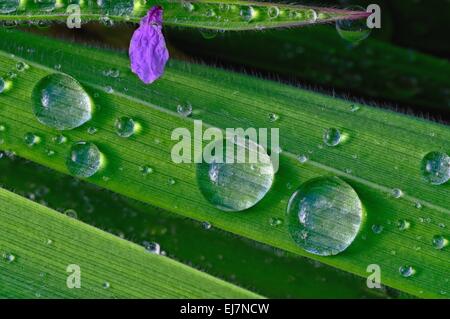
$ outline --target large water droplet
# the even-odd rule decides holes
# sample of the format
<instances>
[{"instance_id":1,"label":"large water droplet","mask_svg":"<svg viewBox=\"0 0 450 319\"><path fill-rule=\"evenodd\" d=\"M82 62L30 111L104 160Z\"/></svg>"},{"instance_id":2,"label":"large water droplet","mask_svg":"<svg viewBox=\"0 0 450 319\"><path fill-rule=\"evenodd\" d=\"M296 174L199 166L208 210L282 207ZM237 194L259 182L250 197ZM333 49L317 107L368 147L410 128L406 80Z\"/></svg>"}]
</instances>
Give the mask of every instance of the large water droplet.
<instances>
[{"instance_id":1,"label":"large water droplet","mask_svg":"<svg viewBox=\"0 0 450 319\"><path fill-rule=\"evenodd\" d=\"M20 1L18 0L0 0L0 13L5 14L11 13L17 11L18 7L19 7Z\"/></svg>"},{"instance_id":2,"label":"large water droplet","mask_svg":"<svg viewBox=\"0 0 450 319\"><path fill-rule=\"evenodd\" d=\"M355 239L361 227L363 220L363 211L362 204L357 194L352 187L337 177L323 177L310 180L306 182L298 189L294 193L291 197L287 208L287 212L289 223L289 232L294 241L301 247L307 251L314 254L324 256L335 255L345 250Z\"/></svg>"},{"instance_id":3,"label":"large water droplet","mask_svg":"<svg viewBox=\"0 0 450 319\"><path fill-rule=\"evenodd\" d=\"M121 117L117 119L115 124L116 132L119 136L124 137L129 137L133 135L135 133L137 129L137 125L133 119L128 117Z\"/></svg>"},{"instance_id":4,"label":"large water droplet","mask_svg":"<svg viewBox=\"0 0 450 319\"><path fill-rule=\"evenodd\" d=\"M360 42L367 38L371 34L371 29L368 28L366 19L362 19L344 20L338 20L336 23L336 28L341 38L347 41L355 44ZM348 10L361 11L365 11L365 9L359 6L353 6L346 9Z\"/></svg>"},{"instance_id":5,"label":"large water droplet","mask_svg":"<svg viewBox=\"0 0 450 319\"><path fill-rule=\"evenodd\" d=\"M76 80L69 76L62 74L52 74L41 79L35 87L32 94L33 104L33 111L38 120L42 123L50 127L60 130L69 130L78 127L82 125L91 119L93 110L93 106L90 97Z\"/></svg>"},{"instance_id":6,"label":"large water droplet","mask_svg":"<svg viewBox=\"0 0 450 319\"><path fill-rule=\"evenodd\" d=\"M326 145L329 146L333 147L338 145L341 141L341 134L339 130L335 128L329 128L324 131L323 140Z\"/></svg>"},{"instance_id":7,"label":"large water droplet","mask_svg":"<svg viewBox=\"0 0 450 319\"><path fill-rule=\"evenodd\" d=\"M274 169L269 157L263 147L252 141L239 138L237 139L228 139L220 140L208 146L211 151L215 149L215 153L210 163L203 162L197 165L197 178L200 189L205 198L216 207L224 211L241 211L249 208L255 205L264 197L271 187L274 177Z\"/></svg>"},{"instance_id":8,"label":"large water droplet","mask_svg":"<svg viewBox=\"0 0 450 319\"><path fill-rule=\"evenodd\" d=\"M88 142L78 142L72 146L69 157L66 162L67 167L70 173L75 176L80 177L86 178L91 176L95 174L101 167L103 162L103 156L98 148L95 144Z\"/></svg>"},{"instance_id":9,"label":"large water droplet","mask_svg":"<svg viewBox=\"0 0 450 319\"><path fill-rule=\"evenodd\" d=\"M421 170L424 177L430 184L436 185L440 185L446 183L450 178L450 158L447 154L439 152L431 152L424 156L421 165Z\"/></svg>"}]
</instances>

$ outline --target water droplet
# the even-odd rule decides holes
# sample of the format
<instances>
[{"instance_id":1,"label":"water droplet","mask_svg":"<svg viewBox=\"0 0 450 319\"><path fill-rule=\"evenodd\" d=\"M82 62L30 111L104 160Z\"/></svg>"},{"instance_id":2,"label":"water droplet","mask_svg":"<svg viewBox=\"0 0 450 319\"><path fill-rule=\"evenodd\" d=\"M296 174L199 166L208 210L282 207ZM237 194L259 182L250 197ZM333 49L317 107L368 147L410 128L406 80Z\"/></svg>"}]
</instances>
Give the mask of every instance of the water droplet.
<instances>
[{"instance_id":1,"label":"water droplet","mask_svg":"<svg viewBox=\"0 0 450 319\"><path fill-rule=\"evenodd\" d=\"M399 220L397 223L397 227L400 231L404 231L410 228L410 222L406 220Z\"/></svg>"},{"instance_id":2,"label":"water droplet","mask_svg":"<svg viewBox=\"0 0 450 319\"><path fill-rule=\"evenodd\" d=\"M450 178L450 158L447 154L439 152L431 152L425 155L421 163L421 168L422 174L426 181L433 185L440 185L446 183Z\"/></svg>"},{"instance_id":3,"label":"water droplet","mask_svg":"<svg viewBox=\"0 0 450 319\"><path fill-rule=\"evenodd\" d=\"M67 137L63 136L65 135L59 134L61 135L58 135L54 137L52 138L54 139L52 139L54 143L59 144L63 144L67 142Z\"/></svg>"},{"instance_id":4,"label":"water droplet","mask_svg":"<svg viewBox=\"0 0 450 319\"><path fill-rule=\"evenodd\" d=\"M307 162L308 161L308 157L305 155L301 155L298 157L298 161L303 164Z\"/></svg>"},{"instance_id":5,"label":"water droplet","mask_svg":"<svg viewBox=\"0 0 450 319\"><path fill-rule=\"evenodd\" d=\"M415 270L412 266L408 265L404 265L400 267L399 270L400 275L404 277L410 277L414 275L416 271Z\"/></svg>"},{"instance_id":6,"label":"water droplet","mask_svg":"<svg viewBox=\"0 0 450 319\"><path fill-rule=\"evenodd\" d=\"M384 227L381 225L376 224L372 225L372 230L375 234L379 234L382 233L383 229L384 231Z\"/></svg>"},{"instance_id":7,"label":"water droplet","mask_svg":"<svg viewBox=\"0 0 450 319\"><path fill-rule=\"evenodd\" d=\"M71 174L78 177L82 177L86 178L91 176L95 174L101 167L103 162L103 156L98 148L95 144L88 142L78 142L72 146L69 156L66 163L68 169Z\"/></svg>"},{"instance_id":8,"label":"water droplet","mask_svg":"<svg viewBox=\"0 0 450 319\"><path fill-rule=\"evenodd\" d=\"M326 145L332 147L337 146L341 141L341 134L339 130L335 128L329 128L324 131L323 140Z\"/></svg>"},{"instance_id":9,"label":"water droplet","mask_svg":"<svg viewBox=\"0 0 450 319\"><path fill-rule=\"evenodd\" d=\"M306 18L311 22L315 22L316 21L318 16L316 11L313 9L308 9L305 14Z\"/></svg>"},{"instance_id":10,"label":"water droplet","mask_svg":"<svg viewBox=\"0 0 450 319\"><path fill-rule=\"evenodd\" d=\"M16 259L15 255L11 254L13 253L6 252L8 253L4 253L3 256L3 257L6 261L6 262L10 263L14 262L15 258Z\"/></svg>"},{"instance_id":11,"label":"water droplet","mask_svg":"<svg viewBox=\"0 0 450 319\"><path fill-rule=\"evenodd\" d=\"M190 2L183 2L182 4L183 8L189 12L191 12L195 10L195 6Z\"/></svg>"},{"instance_id":12,"label":"water droplet","mask_svg":"<svg viewBox=\"0 0 450 319\"><path fill-rule=\"evenodd\" d=\"M432 244L434 248L440 250L447 246L448 245L448 241L444 236L440 235L434 235L432 239Z\"/></svg>"},{"instance_id":13,"label":"water droplet","mask_svg":"<svg viewBox=\"0 0 450 319\"><path fill-rule=\"evenodd\" d=\"M416 202L415 204L415 208L420 209L422 209L423 206L422 205L420 202Z\"/></svg>"},{"instance_id":14,"label":"water droplet","mask_svg":"<svg viewBox=\"0 0 450 319\"><path fill-rule=\"evenodd\" d=\"M289 222L289 232L294 241L301 247L307 251L314 254L324 256L335 255L345 250L355 239L361 227L363 219L363 211L362 204L357 194L352 187L337 177L321 177L307 181L297 189L291 197L288 204L287 211Z\"/></svg>"},{"instance_id":15,"label":"water droplet","mask_svg":"<svg viewBox=\"0 0 450 319\"><path fill-rule=\"evenodd\" d=\"M204 30L200 30L200 34L201 34L203 38L207 40L215 38L218 34L218 32L217 30L209 29L202 29Z\"/></svg>"},{"instance_id":16,"label":"water droplet","mask_svg":"<svg viewBox=\"0 0 450 319\"><path fill-rule=\"evenodd\" d=\"M278 17L280 13L280 12L279 8L275 6L272 6L268 8L268 14L269 18L274 19Z\"/></svg>"},{"instance_id":17,"label":"water droplet","mask_svg":"<svg viewBox=\"0 0 450 319\"><path fill-rule=\"evenodd\" d=\"M140 169L141 173L145 176L149 174L153 173L153 168L147 165L143 165L145 166L141 166Z\"/></svg>"},{"instance_id":18,"label":"water droplet","mask_svg":"<svg viewBox=\"0 0 450 319\"><path fill-rule=\"evenodd\" d=\"M42 123L50 127L60 130L69 130L78 127L82 125L91 119L93 110L93 106L90 98L78 82L73 78L63 74L56 73L45 77L38 82L33 91L33 111L38 120Z\"/></svg>"},{"instance_id":19,"label":"water droplet","mask_svg":"<svg viewBox=\"0 0 450 319\"><path fill-rule=\"evenodd\" d=\"M176 182L174 178L168 178L168 181L167 181L169 185L174 185Z\"/></svg>"},{"instance_id":20,"label":"water droplet","mask_svg":"<svg viewBox=\"0 0 450 319\"><path fill-rule=\"evenodd\" d=\"M6 14L14 12L19 8L20 0L0 0L0 13L5 14Z\"/></svg>"},{"instance_id":21,"label":"water droplet","mask_svg":"<svg viewBox=\"0 0 450 319\"><path fill-rule=\"evenodd\" d=\"M24 136L24 141L27 146L31 147L39 143L41 139L40 138L40 137L32 133L26 133Z\"/></svg>"},{"instance_id":22,"label":"water droplet","mask_svg":"<svg viewBox=\"0 0 450 319\"><path fill-rule=\"evenodd\" d=\"M146 250L150 252L151 253L159 255L161 252L161 248L159 244L155 242L146 242L146 240L143 244Z\"/></svg>"},{"instance_id":23,"label":"water droplet","mask_svg":"<svg viewBox=\"0 0 450 319\"><path fill-rule=\"evenodd\" d=\"M115 91L114 90L111 86L106 86L105 88L105 92L109 94L111 94Z\"/></svg>"},{"instance_id":24,"label":"water droplet","mask_svg":"<svg viewBox=\"0 0 450 319\"><path fill-rule=\"evenodd\" d=\"M187 102L183 104L179 104L177 107L177 113L183 116L187 117L191 116L192 112L192 105L188 102Z\"/></svg>"},{"instance_id":25,"label":"water droplet","mask_svg":"<svg viewBox=\"0 0 450 319\"><path fill-rule=\"evenodd\" d=\"M68 209L64 211L64 214L69 217L71 218L78 219L78 216L76 211L72 209Z\"/></svg>"},{"instance_id":26,"label":"water droplet","mask_svg":"<svg viewBox=\"0 0 450 319\"><path fill-rule=\"evenodd\" d=\"M354 19L352 20L338 20L336 23L336 27L337 31L341 38L351 43L356 44L362 41L368 37L372 30L368 28L367 24L366 19ZM363 8L358 6L353 6L346 9L348 10L363 11L367 11Z\"/></svg>"},{"instance_id":27,"label":"water droplet","mask_svg":"<svg viewBox=\"0 0 450 319\"><path fill-rule=\"evenodd\" d=\"M353 112L358 112L356 111L360 110L360 107L358 105L352 104L354 105L351 105L350 111Z\"/></svg>"},{"instance_id":28,"label":"water droplet","mask_svg":"<svg viewBox=\"0 0 450 319\"><path fill-rule=\"evenodd\" d=\"M45 243L48 245L52 245L53 244L53 240L49 239L47 239Z\"/></svg>"},{"instance_id":29,"label":"water droplet","mask_svg":"<svg viewBox=\"0 0 450 319\"><path fill-rule=\"evenodd\" d=\"M98 131L99 130L95 127L91 127L93 126L89 127L88 126L87 132L88 134L93 135L97 133Z\"/></svg>"},{"instance_id":30,"label":"water droplet","mask_svg":"<svg viewBox=\"0 0 450 319\"><path fill-rule=\"evenodd\" d=\"M396 188L391 191L392 197L396 198L397 199L403 196L403 191L397 188Z\"/></svg>"},{"instance_id":31,"label":"water droplet","mask_svg":"<svg viewBox=\"0 0 450 319\"><path fill-rule=\"evenodd\" d=\"M6 88L6 84L5 80L1 77L0 78L0 94L4 92Z\"/></svg>"},{"instance_id":32,"label":"water droplet","mask_svg":"<svg viewBox=\"0 0 450 319\"><path fill-rule=\"evenodd\" d=\"M271 122L275 122L279 119L279 115L274 113L269 113L268 118L269 116L269 121Z\"/></svg>"},{"instance_id":33,"label":"water droplet","mask_svg":"<svg viewBox=\"0 0 450 319\"><path fill-rule=\"evenodd\" d=\"M206 221L202 223L202 225L203 229L208 230L212 228L212 225L208 222Z\"/></svg>"},{"instance_id":34,"label":"water droplet","mask_svg":"<svg viewBox=\"0 0 450 319\"><path fill-rule=\"evenodd\" d=\"M55 151L50 149L46 149L45 152L47 156L53 156L55 153Z\"/></svg>"},{"instance_id":35,"label":"water droplet","mask_svg":"<svg viewBox=\"0 0 450 319\"><path fill-rule=\"evenodd\" d=\"M244 20L249 22L255 18L256 18L257 14L257 10L256 10L251 6L244 6L246 7L242 7L240 11L240 15Z\"/></svg>"},{"instance_id":36,"label":"water droplet","mask_svg":"<svg viewBox=\"0 0 450 319\"><path fill-rule=\"evenodd\" d=\"M273 217L269 219L269 222L270 226L275 227L279 226L283 224L283 220L280 218Z\"/></svg>"},{"instance_id":37,"label":"water droplet","mask_svg":"<svg viewBox=\"0 0 450 319\"><path fill-rule=\"evenodd\" d=\"M226 211L241 211L249 208L257 204L266 194L272 185L274 177L274 169L269 157L263 147L250 140L226 138L207 145L205 152L214 150L215 154L208 161L209 163L204 162L197 165L197 178L198 184L203 195L209 202L219 209Z\"/></svg>"},{"instance_id":38,"label":"water droplet","mask_svg":"<svg viewBox=\"0 0 450 319\"><path fill-rule=\"evenodd\" d=\"M38 6L38 9L41 11L48 11L46 12L52 11L56 8L56 4L57 0L34 0L34 4L35 2Z\"/></svg>"},{"instance_id":39,"label":"water droplet","mask_svg":"<svg viewBox=\"0 0 450 319\"><path fill-rule=\"evenodd\" d=\"M106 283L105 281L102 285L103 289L109 289L110 287L110 283L106 281Z\"/></svg>"},{"instance_id":40,"label":"water droplet","mask_svg":"<svg viewBox=\"0 0 450 319\"><path fill-rule=\"evenodd\" d=\"M29 68L29 67L26 63L22 62L18 62L16 65L16 67L17 71L22 72Z\"/></svg>"},{"instance_id":41,"label":"water droplet","mask_svg":"<svg viewBox=\"0 0 450 319\"><path fill-rule=\"evenodd\" d=\"M116 132L120 137L124 137L126 138L131 136L136 132L137 128L137 124L132 118L128 117L121 117L116 120L115 124Z\"/></svg>"}]
</instances>

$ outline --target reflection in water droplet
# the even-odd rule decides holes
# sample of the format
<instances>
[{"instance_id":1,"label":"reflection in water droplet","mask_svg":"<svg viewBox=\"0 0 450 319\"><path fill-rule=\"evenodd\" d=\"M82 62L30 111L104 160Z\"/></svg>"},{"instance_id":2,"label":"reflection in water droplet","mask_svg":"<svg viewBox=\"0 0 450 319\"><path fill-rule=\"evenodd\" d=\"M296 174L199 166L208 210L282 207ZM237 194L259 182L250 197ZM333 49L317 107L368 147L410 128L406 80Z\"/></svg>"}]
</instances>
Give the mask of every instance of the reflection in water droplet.
<instances>
[{"instance_id":1,"label":"reflection in water droplet","mask_svg":"<svg viewBox=\"0 0 450 319\"><path fill-rule=\"evenodd\" d=\"M332 147L337 146L341 141L341 134L339 130L335 128L329 128L324 131L323 140L326 145Z\"/></svg>"},{"instance_id":2,"label":"reflection in water droplet","mask_svg":"<svg viewBox=\"0 0 450 319\"><path fill-rule=\"evenodd\" d=\"M400 275L404 277L410 277L414 275L416 271L415 270L412 266L408 265L404 265L400 267L399 270Z\"/></svg>"},{"instance_id":3,"label":"reflection in water droplet","mask_svg":"<svg viewBox=\"0 0 450 319\"><path fill-rule=\"evenodd\" d=\"M133 135L135 133L137 129L137 125L133 119L129 117L121 117L117 119L115 124L116 132L120 137L129 137Z\"/></svg>"},{"instance_id":4,"label":"reflection in water droplet","mask_svg":"<svg viewBox=\"0 0 450 319\"><path fill-rule=\"evenodd\" d=\"M98 148L95 144L88 142L78 142L71 147L70 155L67 159L66 164L68 169L71 174L80 177L85 178L89 177L93 175L101 168L103 161L103 156Z\"/></svg>"},{"instance_id":5,"label":"reflection in water droplet","mask_svg":"<svg viewBox=\"0 0 450 319\"><path fill-rule=\"evenodd\" d=\"M161 254L161 248L159 244L155 242L149 242L145 241L143 244L146 250L150 252L151 253L159 255Z\"/></svg>"},{"instance_id":6,"label":"reflection in water droplet","mask_svg":"<svg viewBox=\"0 0 450 319\"><path fill-rule=\"evenodd\" d=\"M403 191L397 188L396 188L392 190L391 193L393 197L397 199L403 196Z\"/></svg>"},{"instance_id":7,"label":"reflection in water droplet","mask_svg":"<svg viewBox=\"0 0 450 319\"><path fill-rule=\"evenodd\" d=\"M249 22L255 18L256 18L257 14L257 10L256 10L251 6L244 6L246 7L242 7L240 11L240 15L244 20Z\"/></svg>"},{"instance_id":8,"label":"reflection in water droplet","mask_svg":"<svg viewBox=\"0 0 450 319\"><path fill-rule=\"evenodd\" d=\"M421 164L421 168L422 174L426 181L433 185L440 185L446 183L450 178L450 158L447 154L440 152L431 152L424 156Z\"/></svg>"},{"instance_id":9,"label":"reflection in water droplet","mask_svg":"<svg viewBox=\"0 0 450 319\"><path fill-rule=\"evenodd\" d=\"M287 213L289 221L289 232L294 241L301 247L307 251L314 254L324 256L335 255L345 250L355 239L361 227L363 220L363 211L362 204L357 194L352 187L337 177L322 177L310 180L306 182L297 189L291 197L287 209Z\"/></svg>"},{"instance_id":10,"label":"reflection in water droplet","mask_svg":"<svg viewBox=\"0 0 450 319\"><path fill-rule=\"evenodd\" d=\"M197 165L197 179L200 190L204 197L217 208L224 211L241 211L249 208L257 204L266 194L272 185L274 177L274 169L269 157L263 147L252 141L241 138L234 139L228 138L229 139L220 140L210 144L205 148L205 153L215 151L215 154L208 159L209 163L204 162Z\"/></svg>"},{"instance_id":11,"label":"reflection in water droplet","mask_svg":"<svg viewBox=\"0 0 450 319\"><path fill-rule=\"evenodd\" d=\"M188 102L187 102L183 104L179 104L177 107L177 113L183 116L187 117L191 116L192 112L192 105Z\"/></svg>"},{"instance_id":12,"label":"reflection in water droplet","mask_svg":"<svg viewBox=\"0 0 450 319\"><path fill-rule=\"evenodd\" d=\"M33 90L32 97L33 101L33 111L38 120L42 123L50 127L60 130L67 130L79 127L91 119L93 111L93 106L89 96L77 81L71 77L59 73L47 76L40 80Z\"/></svg>"},{"instance_id":13,"label":"reflection in water droplet","mask_svg":"<svg viewBox=\"0 0 450 319\"><path fill-rule=\"evenodd\" d=\"M447 246L448 245L448 241L444 236L440 235L434 235L432 239L432 244L434 248L440 250Z\"/></svg>"},{"instance_id":14,"label":"reflection in water droplet","mask_svg":"<svg viewBox=\"0 0 450 319\"><path fill-rule=\"evenodd\" d=\"M18 8L20 3L20 0L0 0L0 13L5 14L11 13L17 11Z\"/></svg>"}]
</instances>

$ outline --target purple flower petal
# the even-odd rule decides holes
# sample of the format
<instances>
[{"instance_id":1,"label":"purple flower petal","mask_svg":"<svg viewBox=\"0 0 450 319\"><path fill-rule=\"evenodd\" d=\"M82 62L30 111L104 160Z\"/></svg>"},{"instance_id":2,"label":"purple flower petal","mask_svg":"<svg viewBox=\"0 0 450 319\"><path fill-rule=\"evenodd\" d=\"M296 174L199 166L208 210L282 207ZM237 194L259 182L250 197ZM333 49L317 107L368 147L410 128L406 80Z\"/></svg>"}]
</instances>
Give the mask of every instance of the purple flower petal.
<instances>
[{"instance_id":1,"label":"purple flower petal","mask_svg":"<svg viewBox=\"0 0 450 319\"><path fill-rule=\"evenodd\" d=\"M141 20L139 28L134 33L130 42L129 53L131 65L131 69L143 82L147 84L151 83L157 79L163 74L166 62L169 58L168 50L167 50L164 37L162 33L163 10L160 6L155 6L150 9L145 17Z\"/></svg>"}]
</instances>

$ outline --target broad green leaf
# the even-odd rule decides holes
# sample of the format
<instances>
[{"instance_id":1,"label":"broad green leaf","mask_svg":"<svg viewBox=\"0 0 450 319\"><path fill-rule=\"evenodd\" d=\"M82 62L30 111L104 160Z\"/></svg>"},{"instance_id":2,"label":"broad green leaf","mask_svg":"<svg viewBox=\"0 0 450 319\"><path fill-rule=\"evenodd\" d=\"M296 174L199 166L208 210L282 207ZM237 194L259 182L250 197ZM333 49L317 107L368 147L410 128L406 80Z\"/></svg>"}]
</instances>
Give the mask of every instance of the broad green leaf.
<instances>
[{"instance_id":1,"label":"broad green leaf","mask_svg":"<svg viewBox=\"0 0 450 319\"><path fill-rule=\"evenodd\" d=\"M70 1L63 0L58 2L42 3L34 3L30 1L25 1L18 6L5 11L6 13L0 13L0 21L5 21L7 25L13 25L17 23L26 22L42 25L52 21L65 22L69 20L80 19L82 23L93 21L100 21L110 26L116 22L138 22L152 6L158 5L164 8L164 24L170 26L189 27L214 30L258 30L268 28L291 27L311 24L332 22L338 19L363 19L367 17L366 12L296 5L276 4L249 1L219 0L180 1L172 0L153 1L129 0L82 1L78 2L80 11L69 6Z\"/></svg>"},{"instance_id":2,"label":"broad green leaf","mask_svg":"<svg viewBox=\"0 0 450 319\"><path fill-rule=\"evenodd\" d=\"M4 127L2 148L14 150L19 155L67 174L66 162L73 144L80 141L94 142L107 159L105 168L87 180L125 195L201 221L210 221L215 227L314 259L365 277L368 265L376 263L381 267L383 284L421 297L446 297L448 284L448 249L436 250L432 244L433 236L440 235L448 237L449 185L432 186L423 179L420 168L423 157L432 150L448 152L450 132L447 127L430 122L263 80L197 65L171 61L162 79L149 86L142 85L129 70L127 56L10 31L2 31L0 71L5 73L15 68L17 62L23 60L31 67L18 75L0 98L0 114ZM250 210L238 213L222 212L207 202L199 190L195 164L173 164L170 154L175 142L171 140L171 132L179 127L193 128L193 119L202 119L206 125L220 128L279 127L281 147L280 166L274 185L265 198ZM361 233L346 251L334 257L320 257L307 253L293 242L289 235L285 213L288 200L298 186L311 178L330 174L340 176L356 190L363 204L367 216ZM31 96L34 86L47 75L60 72L69 74L78 80L92 98L97 110L93 119L80 128L65 132L68 143L53 144L52 139L58 132L38 122L32 112ZM122 116L132 117L142 125L141 132L129 138L119 138L114 128L115 121ZM323 145L324 130L336 127L347 136L347 140L334 148ZM177 105L193 105L192 119L177 114ZM41 142L29 148L23 140L29 131L41 138ZM415 268L415 274L406 278L399 273L406 264ZM399 230L397 222L408 220L411 226L408 230ZM153 173L143 176L141 169L145 164L153 168ZM119 70L120 77L105 76L104 71ZM273 217L283 221L281 227L273 227L270 222ZM310 159L302 164L296 159L303 154Z\"/></svg>"}]
</instances>

